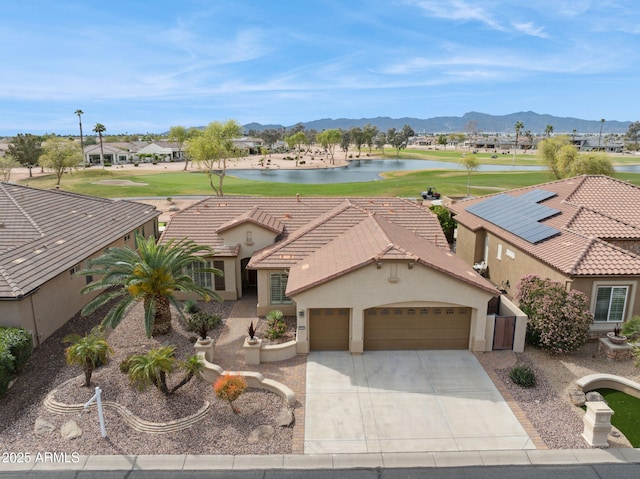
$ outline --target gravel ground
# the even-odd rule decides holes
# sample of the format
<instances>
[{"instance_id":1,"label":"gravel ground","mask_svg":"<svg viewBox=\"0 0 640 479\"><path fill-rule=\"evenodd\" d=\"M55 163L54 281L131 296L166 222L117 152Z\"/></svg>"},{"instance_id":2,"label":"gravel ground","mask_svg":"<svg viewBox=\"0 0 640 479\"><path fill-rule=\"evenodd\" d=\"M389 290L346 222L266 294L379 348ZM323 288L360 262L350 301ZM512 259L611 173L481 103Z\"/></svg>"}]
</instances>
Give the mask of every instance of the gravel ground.
<instances>
[{"instance_id":1,"label":"gravel ground","mask_svg":"<svg viewBox=\"0 0 640 479\"><path fill-rule=\"evenodd\" d=\"M108 365L94 372L92 386L101 385L105 399L116 400L144 419L155 421L164 421L192 414L208 400L211 404L207 417L198 425L177 433L155 435L136 432L125 423L115 411L105 410L108 439L100 438L96 410L64 415L49 413L41 405L48 392L59 387L55 399L70 403L84 403L92 396L94 390L81 387L83 377L79 368L67 366L64 360L62 338L71 332L84 333L98 323L101 312L87 318L75 317L38 349L14 386L0 402L0 447L4 452L77 452L81 454L270 454L292 453L292 428L280 428L275 425L275 419L284 402L279 396L263 391L250 389L235 403L241 414L233 415L228 404L216 398L210 384L195 379L168 399L153 387L142 393L131 387L118 367L120 361L130 353L143 351L162 344L177 345L177 357L184 358L193 352L192 346L196 334L185 331L178 314L174 311L173 331L169 335L156 339L147 340L143 332L141 307L136 307L120 326L109 334L108 340L116 353ZM640 382L640 370L634 366L633 361L611 362L597 355L597 343L588 343L576 354L564 356L551 356L530 347L522 354L515 355L517 363L529 365L537 372L538 383L535 388L525 389L514 385L508 376L510 368L496 370L498 375L550 449L588 448L582 437L582 410L572 405L568 394L579 377L596 372L616 374ZM271 425L275 427L274 439L251 444L247 441L249 434L260 425ZM70 420L75 420L83 431L82 437L72 441L63 440L58 431L61 425ZM32 430L38 416L56 426L55 432L38 437ZM614 438L610 437L612 447L630 447L624 437ZM225 302L221 311L224 317L228 316L232 303ZM222 330L221 326L209 334L215 341ZM170 385L180 380L181 373L172 375ZM204 309L211 308L214 303L207 303Z\"/></svg>"},{"instance_id":2,"label":"gravel ground","mask_svg":"<svg viewBox=\"0 0 640 479\"><path fill-rule=\"evenodd\" d=\"M166 337L147 339L144 334L142 306L136 306L119 327L109 333L108 340L115 353L109 364L94 371L91 388L82 387L83 377L79 368L67 366L64 360L64 345L60 340L71 332L84 333L97 323L100 313L88 318L76 317L35 351L26 370L1 402L0 441L2 452L74 452L85 454L282 454L292 452L292 428L283 428L275 425L279 410L287 405L280 396L262 390L248 389L234 404L241 412L234 415L228 403L217 398L211 384L195 378L168 399L153 386L142 392L130 386L125 375L119 371L119 362L131 353L143 352L153 347L169 344L176 345L176 358L183 359L192 353L196 335L184 329L178 313L174 310L173 329ZM105 409L105 419L108 438L101 439L96 409L72 414L58 414L47 411L41 404L49 391L57 388L55 399L65 403L85 403L93 394L95 386L101 386L104 400L114 400L144 419L156 422L179 418L194 413L208 401L211 405L207 415L198 425L182 431L166 434L148 434L138 432L129 427L115 411ZM80 438L70 441L60 438L59 427L71 420L75 420L84 433ZM272 425L275 430L274 438L249 444L248 439L251 432L260 425ZM42 418L56 427L53 432L38 436L33 431L36 418ZM178 370L169 381L169 388L183 377ZM224 317L228 317L232 304L228 302L221 306ZM215 340L222 329L222 325L210 333ZM201 303L204 309L210 309L214 303Z\"/></svg>"}]
</instances>

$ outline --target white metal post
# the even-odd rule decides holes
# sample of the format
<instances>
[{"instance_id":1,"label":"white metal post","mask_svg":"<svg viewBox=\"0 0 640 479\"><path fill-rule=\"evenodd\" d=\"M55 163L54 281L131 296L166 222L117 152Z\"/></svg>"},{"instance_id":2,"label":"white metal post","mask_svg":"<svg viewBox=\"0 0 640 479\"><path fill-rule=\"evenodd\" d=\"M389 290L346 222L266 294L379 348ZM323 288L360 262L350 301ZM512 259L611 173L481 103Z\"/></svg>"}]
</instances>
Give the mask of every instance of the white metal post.
<instances>
[{"instance_id":1,"label":"white metal post","mask_svg":"<svg viewBox=\"0 0 640 479\"><path fill-rule=\"evenodd\" d=\"M102 437L106 437L106 429L105 424L102 404L101 399L101 394L102 390L98 387L96 387L94 396L84 405L85 410L92 402L96 401L97 405L100 427Z\"/></svg>"}]
</instances>

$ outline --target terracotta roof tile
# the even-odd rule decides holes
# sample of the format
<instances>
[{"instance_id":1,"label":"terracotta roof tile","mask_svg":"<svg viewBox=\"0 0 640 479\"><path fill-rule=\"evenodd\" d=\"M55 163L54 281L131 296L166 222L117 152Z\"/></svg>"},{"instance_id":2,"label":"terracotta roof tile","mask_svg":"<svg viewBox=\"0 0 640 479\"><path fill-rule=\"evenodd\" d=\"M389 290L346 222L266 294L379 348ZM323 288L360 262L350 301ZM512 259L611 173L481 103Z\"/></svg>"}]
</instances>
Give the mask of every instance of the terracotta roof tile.
<instances>
[{"instance_id":1,"label":"terracotta roof tile","mask_svg":"<svg viewBox=\"0 0 640 479\"><path fill-rule=\"evenodd\" d=\"M220 226L216 231L218 235L241 224L248 222L258 225L277 233L282 233L284 229L284 224L278 219L273 217L268 213L264 211L257 206L254 207L237 217L231 219Z\"/></svg>"}]
</instances>

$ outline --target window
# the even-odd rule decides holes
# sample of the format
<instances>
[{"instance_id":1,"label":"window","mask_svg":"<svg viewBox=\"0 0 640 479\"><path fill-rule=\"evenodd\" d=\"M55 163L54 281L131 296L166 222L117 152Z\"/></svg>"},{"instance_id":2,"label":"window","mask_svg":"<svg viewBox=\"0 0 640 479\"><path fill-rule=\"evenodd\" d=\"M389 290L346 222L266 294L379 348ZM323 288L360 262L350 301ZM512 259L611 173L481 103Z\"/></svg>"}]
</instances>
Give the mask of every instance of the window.
<instances>
[{"instance_id":1,"label":"window","mask_svg":"<svg viewBox=\"0 0 640 479\"><path fill-rule=\"evenodd\" d=\"M285 295L286 288L288 279L288 273L270 273L270 300L271 304L291 304L292 300Z\"/></svg>"},{"instance_id":2,"label":"window","mask_svg":"<svg viewBox=\"0 0 640 479\"><path fill-rule=\"evenodd\" d=\"M214 278L214 287L215 291L226 291L226 286L224 272L224 261L218 260L213 262L213 267L221 271L222 275L221 276L215 275Z\"/></svg>"},{"instance_id":3,"label":"window","mask_svg":"<svg viewBox=\"0 0 640 479\"><path fill-rule=\"evenodd\" d=\"M497 249L497 254L496 258L499 260L501 260L502 256L502 244L498 244Z\"/></svg>"},{"instance_id":4,"label":"window","mask_svg":"<svg viewBox=\"0 0 640 479\"><path fill-rule=\"evenodd\" d=\"M198 263L194 262L187 265L185 269L186 274L189 275L198 286L205 287L211 289L212 285L212 281L211 278L212 274L208 272L202 271L202 269L210 268L210 263Z\"/></svg>"},{"instance_id":5,"label":"window","mask_svg":"<svg viewBox=\"0 0 640 479\"><path fill-rule=\"evenodd\" d=\"M625 314L628 286L601 286L597 288L594 316L594 321L605 322L620 322L624 320Z\"/></svg>"},{"instance_id":6,"label":"window","mask_svg":"<svg viewBox=\"0 0 640 479\"><path fill-rule=\"evenodd\" d=\"M72 276L76 274L80 269L80 265L79 264L74 266L69 270L70 275Z\"/></svg>"}]
</instances>

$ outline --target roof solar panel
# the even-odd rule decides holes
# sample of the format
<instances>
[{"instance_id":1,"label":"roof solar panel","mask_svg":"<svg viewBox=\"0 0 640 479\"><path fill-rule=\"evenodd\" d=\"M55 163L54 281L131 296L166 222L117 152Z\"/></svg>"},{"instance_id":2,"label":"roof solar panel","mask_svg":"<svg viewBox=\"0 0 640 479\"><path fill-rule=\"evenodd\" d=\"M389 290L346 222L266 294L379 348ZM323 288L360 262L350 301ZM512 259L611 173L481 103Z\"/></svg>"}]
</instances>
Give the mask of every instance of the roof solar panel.
<instances>
[{"instance_id":1,"label":"roof solar panel","mask_svg":"<svg viewBox=\"0 0 640 479\"><path fill-rule=\"evenodd\" d=\"M538 203L545 200L558 195L554 192L541 189L534 189L518 197L531 202Z\"/></svg>"},{"instance_id":2,"label":"roof solar panel","mask_svg":"<svg viewBox=\"0 0 640 479\"><path fill-rule=\"evenodd\" d=\"M494 224L520 237L533 244L558 234L559 230L540 223L543 220L560 213L561 211L539 204L531 199L548 198L556 194L542 190L533 190L531 195L523 197L516 197L506 194L499 194L479 203L467 207L466 211Z\"/></svg>"}]
</instances>

